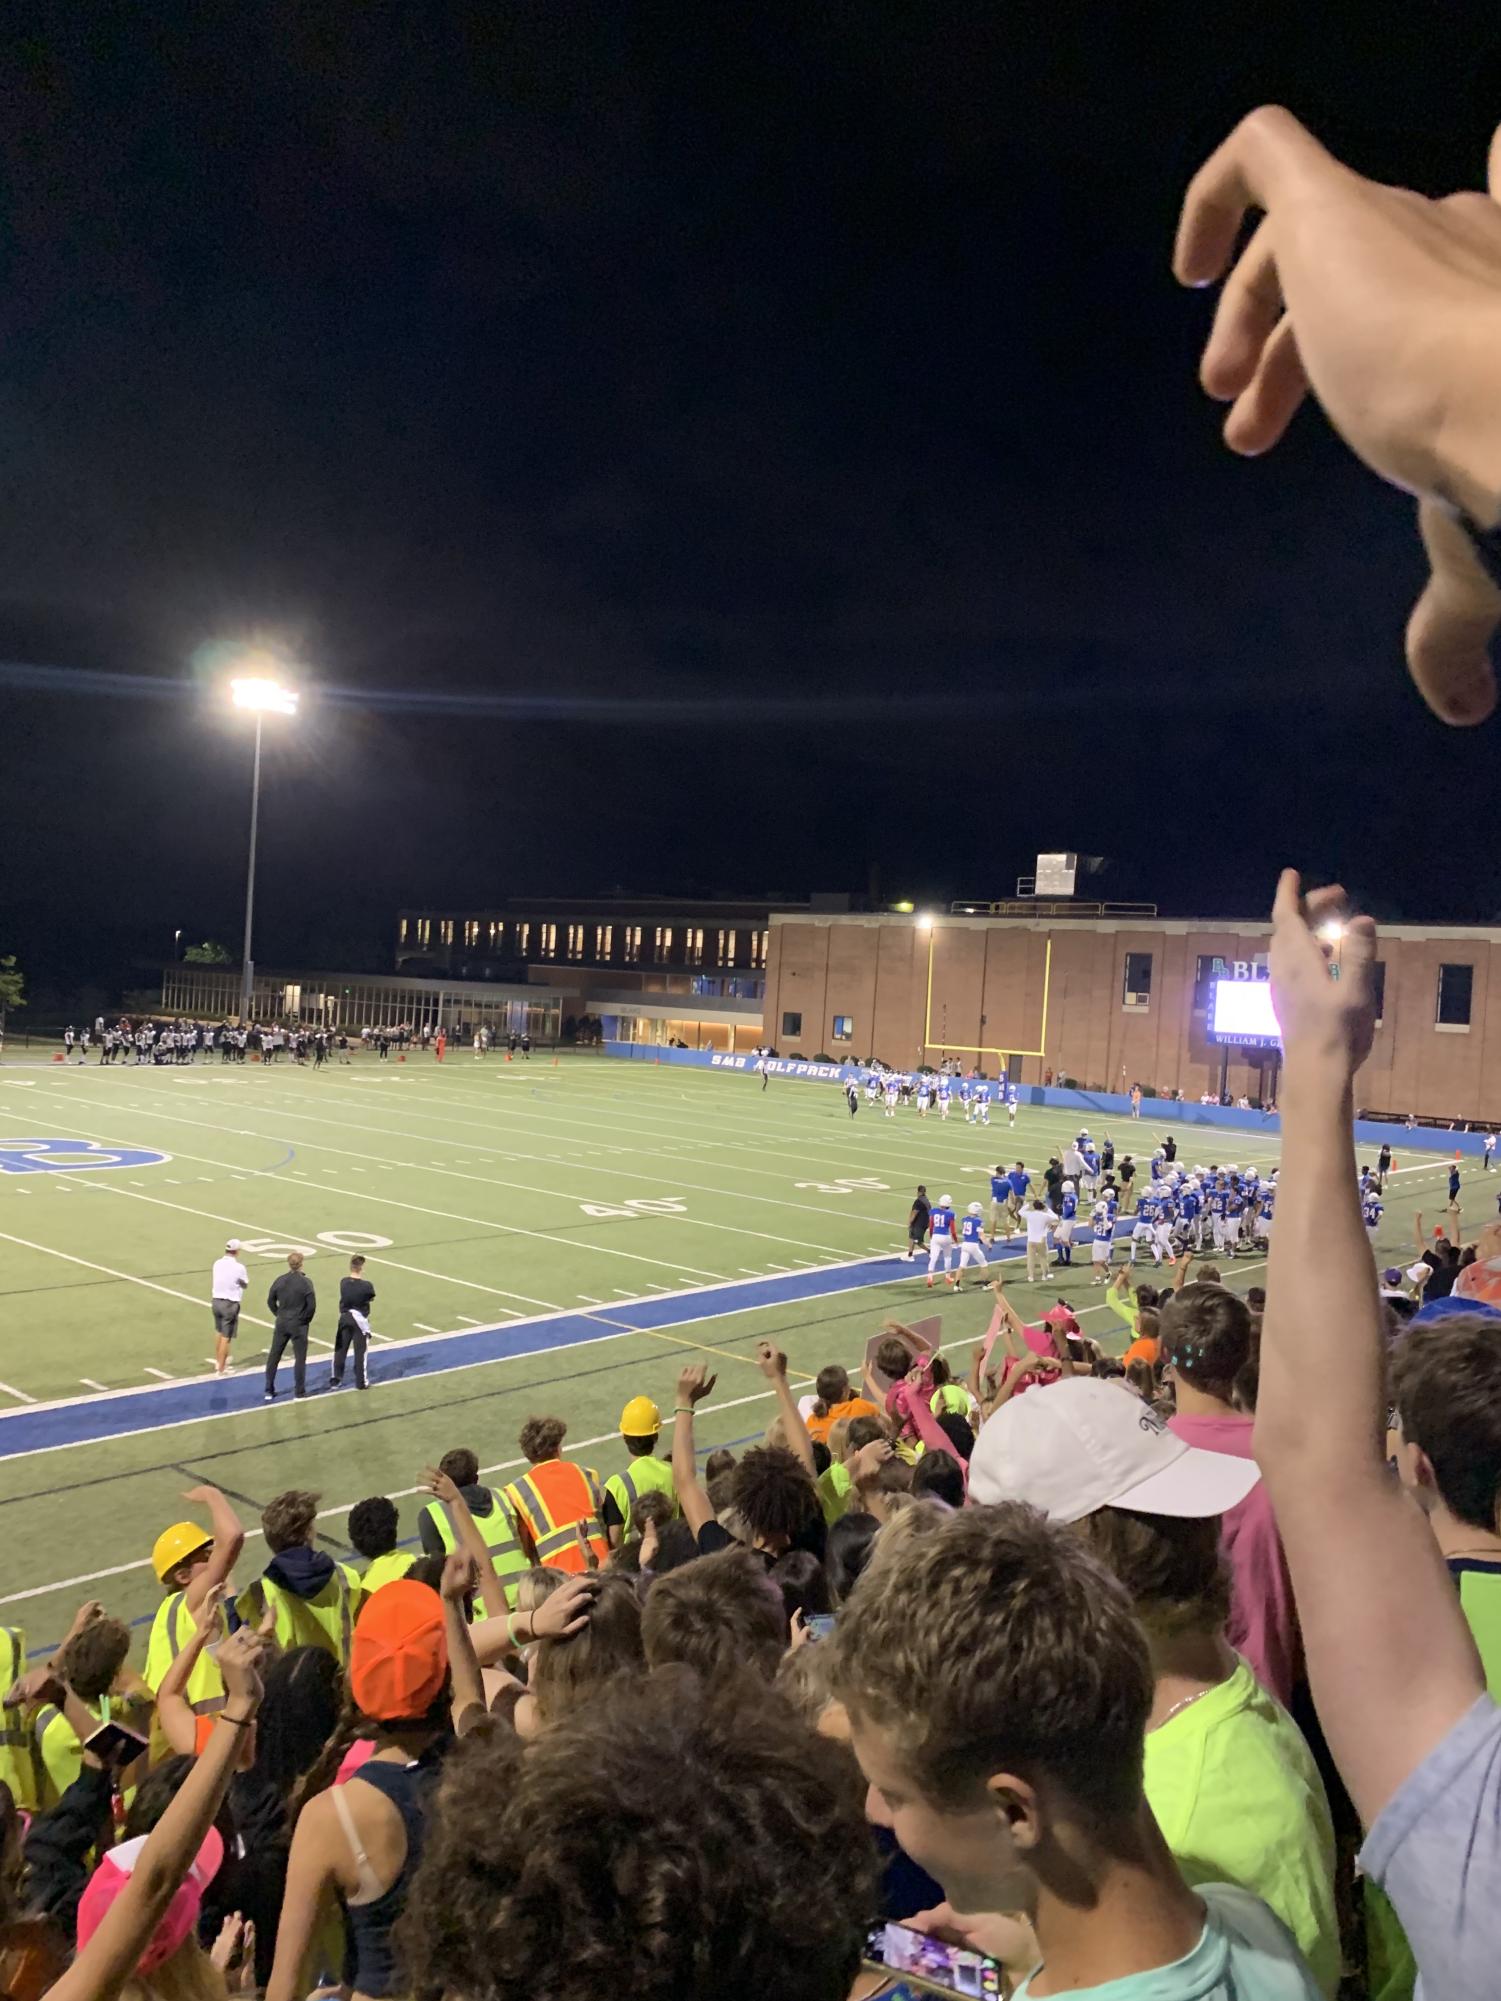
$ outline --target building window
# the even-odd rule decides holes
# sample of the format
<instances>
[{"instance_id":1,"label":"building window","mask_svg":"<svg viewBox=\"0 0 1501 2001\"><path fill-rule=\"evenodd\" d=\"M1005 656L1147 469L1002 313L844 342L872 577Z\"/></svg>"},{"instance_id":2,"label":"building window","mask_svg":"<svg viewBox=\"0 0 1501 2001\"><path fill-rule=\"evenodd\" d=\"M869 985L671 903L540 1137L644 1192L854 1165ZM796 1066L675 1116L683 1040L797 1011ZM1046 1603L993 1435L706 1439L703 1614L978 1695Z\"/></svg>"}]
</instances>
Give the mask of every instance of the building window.
<instances>
[{"instance_id":1,"label":"building window","mask_svg":"<svg viewBox=\"0 0 1501 2001\"><path fill-rule=\"evenodd\" d=\"M756 968L765 968L769 933L764 930L751 932L751 965Z\"/></svg>"},{"instance_id":2,"label":"building window","mask_svg":"<svg viewBox=\"0 0 1501 2001\"><path fill-rule=\"evenodd\" d=\"M431 930L431 920L424 917L418 921L417 927L418 941L421 946L426 947L430 944Z\"/></svg>"},{"instance_id":3,"label":"building window","mask_svg":"<svg viewBox=\"0 0 1501 2001\"><path fill-rule=\"evenodd\" d=\"M832 1037L835 1042L849 1042L853 1040L853 1017L847 1015L835 1014L832 1023Z\"/></svg>"},{"instance_id":4,"label":"building window","mask_svg":"<svg viewBox=\"0 0 1501 2001\"><path fill-rule=\"evenodd\" d=\"M1384 1002L1386 967L1386 961L1375 961L1372 968L1373 978L1373 993L1375 1004L1375 1019L1378 1026L1382 1023L1384 1016Z\"/></svg>"},{"instance_id":5,"label":"building window","mask_svg":"<svg viewBox=\"0 0 1501 2001\"><path fill-rule=\"evenodd\" d=\"M478 943L479 929L479 920L466 920L464 930L465 946L472 947Z\"/></svg>"},{"instance_id":6,"label":"building window","mask_svg":"<svg viewBox=\"0 0 1501 2001\"><path fill-rule=\"evenodd\" d=\"M686 964L701 965L703 956L704 933L702 927L689 927L685 933L685 942Z\"/></svg>"},{"instance_id":7,"label":"building window","mask_svg":"<svg viewBox=\"0 0 1501 2001\"><path fill-rule=\"evenodd\" d=\"M595 926L595 960L605 963L610 962L613 956L613 924Z\"/></svg>"},{"instance_id":8,"label":"building window","mask_svg":"<svg viewBox=\"0 0 1501 2001\"><path fill-rule=\"evenodd\" d=\"M1450 1029L1464 1029L1470 1026L1474 967L1470 964L1444 963L1439 966L1436 1000L1436 1027Z\"/></svg>"},{"instance_id":9,"label":"building window","mask_svg":"<svg viewBox=\"0 0 1501 2001\"><path fill-rule=\"evenodd\" d=\"M529 956L530 921L520 921L516 927L516 948L517 956L524 960Z\"/></svg>"},{"instance_id":10,"label":"building window","mask_svg":"<svg viewBox=\"0 0 1501 2001\"><path fill-rule=\"evenodd\" d=\"M547 959L556 958L557 928L556 923L543 923L540 927L540 953L542 958Z\"/></svg>"},{"instance_id":11,"label":"building window","mask_svg":"<svg viewBox=\"0 0 1501 2001\"><path fill-rule=\"evenodd\" d=\"M400 928L399 932L400 942L404 944L407 942L409 926L407 918L403 917L400 921Z\"/></svg>"},{"instance_id":12,"label":"building window","mask_svg":"<svg viewBox=\"0 0 1501 2001\"><path fill-rule=\"evenodd\" d=\"M735 933L721 928L717 934L717 964L721 967L733 965L735 954Z\"/></svg>"},{"instance_id":13,"label":"building window","mask_svg":"<svg viewBox=\"0 0 1501 2001\"><path fill-rule=\"evenodd\" d=\"M489 945L492 950L496 949L503 937L504 926L502 921L490 920L488 924L488 937Z\"/></svg>"},{"instance_id":14,"label":"building window","mask_svg":"<svg viewBox=\"0 0 1501 2001\"><path fill-rule=\"evenodd\" d=\"M1147 1009L1150 1005L1152 970L1152 957L1151 953L1127 952L1124 959L1122 1006L1126 1009Z\"/></svg>"},{"instance_id":15,"label":"building window","mask_svg":"<svg viewBox=\"0 0 1501 2001\"><path fill-rule=\"evenodd\" d=\"M671 955L673 937L672 926L659 926L654 930L654 959L657 964L665 964Z\"/></svg>"},{"instance_id":16,"label":"building window","mask_svg":"<svg viewBox=\"0 0 1501 2001\"><path fill-rule=\"evenodd\" d=\"M642 936L642 926L626 926L624 932L624 959L626 964L638 964L640 959Z\"/></svg>"},{"instance_id":17,"label":"building window","mask_svg":"<svg viewBox=\"0 0 1501 2001\"><path fill-rule=\"evenodd\" d=\"M440 933L441 941L444 945L451 946L453 942L454 932L453 920L445 919L440 921Z\"/></svg>"},{"instance_id":18,"label":"building window","mask_svg":"<svg viewBox=\"0 0 1501 2001\"><path fill-rule=\"evenodd\" d=\"M567 927L567 956L572 962L583 958L584 939L584 925L571 923Z\"/></svg>"},{"instance_id":19,"label":"building window","mask_svg":"<svg viewBox=\"0 0 1501 2001\"><path fill-rule=\"evenodd\" d=\"M784 1038L799 1038L802 1033L802 1016L800 1012L783 1012L782 1017L782 1027L781 1031Z\"/></svg>"}]
</instances>

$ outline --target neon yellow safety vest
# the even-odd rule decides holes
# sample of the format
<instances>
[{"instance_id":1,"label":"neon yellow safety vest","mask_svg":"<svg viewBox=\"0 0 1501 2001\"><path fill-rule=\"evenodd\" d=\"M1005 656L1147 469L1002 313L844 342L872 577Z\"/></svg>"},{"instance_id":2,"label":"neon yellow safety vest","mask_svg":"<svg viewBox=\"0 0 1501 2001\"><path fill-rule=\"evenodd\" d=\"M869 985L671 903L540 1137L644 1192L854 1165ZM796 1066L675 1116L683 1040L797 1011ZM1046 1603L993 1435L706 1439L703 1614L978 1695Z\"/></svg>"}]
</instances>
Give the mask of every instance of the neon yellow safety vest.
<instances>
[{"instance_id":1,"label":"neon yellow safety vest","mask_svg":"<svg viewBox=\"0 0 1501 2001\"><path fill-rule=\"evenodd\" d=\"M350 1654L353 1622L364 1593L359 1579L349 1566L337 1564L328 1583L311 1599L288 1591L265 1575L241 1592L236 1608L240 1619L253 1626L258 1625L268 1607L274 1611L274 1636L283 1650L302 1645L321 1645L347 1666Z\"/></svg>"},{"instance_id":2,"label":"neon yellow safety vest","mask_svg":"<svg viewBox=\"0 0 1501 2001\"><path fill-rule=\"evenodd\" d=\"M59 1708L47 1703L35 1713L33 1727L39 1757L44 1768L48 1798L56 1801L80 1775L82 1762L82 1745L72 1726ZM106 1709L86 1704L91 1714L102 1720Z\"/></svg>"},{"instance_id":3,"label":"neon yellow safety vest","mask_svg":"<svg viewBox=\"0 0 1501 2001\"><path fill-rule=\"evenodd\" d=\"M1464 1568L1459 1572L1458 1583L1461 1607L1476 1644L1490 1693L1494 1698L1501 1689L1501 1575L1494 1570Z\"/></svg>"},{"instance_id":4,"label":"neon yellow safety vest","mask_svg":"<svg viewBox=\"0 0 1501 2001\"><path fill-rule=\"evenodd\" d=\"M671 1465L652 1453L633 1457L626 1468L609 1479L604 1490L606 1496L612 1498L620 1512L628 1536L631 1531L632 1515L635 1503L645 1492L665 1493L673 1503L674 1515L677 1511L676 1491Z\"/></svg>"},{"instance_id":5,"label":"neon yellow safety vest","mask_svg":"<svg viewBox=\"0 0 1501 2001\"><path fill-rule=\"evenodd\" d=\"M488 1515L471 1515L488 1549L509 1609L514 1610L518 1579L531 1567L513 1515L500 1495L492 1492L493 1507ZM440 1502L431 1502L423 1511L436 1529L446 1551L453 1552L457 1545L447 1511ZM473 1616L476 1621L486 1616L476 1600Z\"/></svg>"},{"instance_id":6,"label":"neon yellow safety vest","mask_svg":"<svg viewBox=\"0 0 1501 2001\"><path fill-rule=\"evenodd\" d=\"M10 1788L17 1805L27 1811L34 1811L39 1803L39 1782L32 1735L21 1709L0 1710L0 1777ZM0 1691L8 1691L25 1670L25 1636L20 1628L0 1627Z\"/></svg>"},{"instance_id":7,"label":"neon yellow safety vest","mask_svg":"<svg viewBox=\"0 0 1501 2001\"><path fill-rule=\"evenodd\" d=\"M404 1578L415 1558L410 1551L393 1550L370 1560L361 1578L363 1593L366 1598L383 1585Z\"/></svg>"},{"instance_id":8,"label":"neon yellow safety vest","mask_svg":"<svg viewBox=\"0 0 1501 2001\"><path fill-rule=\"evenodd\" d=\"M143 1674L154 1694L178 1654L195 1633L195 1622L185 1603L185 1593L180 1590L169 1595L157 1609L149 1638ZM225 1698L223 1680L217 1665L205 1647L195 1664L184 1692L190 1707L198 1714L214 1713L223 1705ZM228 1634L222 1610L219 1615L219 1638Z\"/></svg>"}]
</instances>

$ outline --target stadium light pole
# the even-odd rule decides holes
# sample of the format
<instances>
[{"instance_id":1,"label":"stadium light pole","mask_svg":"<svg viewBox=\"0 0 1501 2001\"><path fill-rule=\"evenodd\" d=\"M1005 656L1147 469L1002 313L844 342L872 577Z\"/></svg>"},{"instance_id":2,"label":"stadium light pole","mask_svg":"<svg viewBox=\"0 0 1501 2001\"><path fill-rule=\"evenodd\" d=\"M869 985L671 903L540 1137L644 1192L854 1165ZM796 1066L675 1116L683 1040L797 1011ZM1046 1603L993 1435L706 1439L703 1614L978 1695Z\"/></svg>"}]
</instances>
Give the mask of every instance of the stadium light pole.
<instances>
[{"instance_id":1,"label":"stadium light pole","mask_svg":"<svg viewBox=\"0 0 1501 2001\"><path fill-rule=\"evenodd\" d=\"M242 1023L249 1023L253 975L252 944L263 721L267 714L295 717L298 707L298 694L274 679L260 675L235 678L230 684L233 707L255 715L251 809L239 1017Z\"/></svg>"}]
</instances>

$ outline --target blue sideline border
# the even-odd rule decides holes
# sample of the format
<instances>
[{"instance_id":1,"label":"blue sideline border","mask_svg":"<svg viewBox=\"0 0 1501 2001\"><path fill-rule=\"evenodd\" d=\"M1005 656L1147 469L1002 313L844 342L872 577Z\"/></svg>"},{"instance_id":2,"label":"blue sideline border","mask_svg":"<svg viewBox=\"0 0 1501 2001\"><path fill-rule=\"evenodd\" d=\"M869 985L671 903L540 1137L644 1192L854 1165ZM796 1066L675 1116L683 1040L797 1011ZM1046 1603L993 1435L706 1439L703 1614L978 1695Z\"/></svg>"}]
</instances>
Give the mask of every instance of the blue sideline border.
<instances>
[{"instance_id":1,"label":"blue sideline border","mask_svg":"<svg viewBox=\"0 0 1501 2001\"><path fill-rule=\"evenodd\" d=\"M1274 1113L1144 1097L1139 1123L1239 1129L1258 1136L1280 1136L1280 1117ZM1450 1155L1457 1152L1480 1157L1483 1152L1483 1135L1359 1119L1353 1126L1357 1145ZM752 1055L675 1049L608 1040L601 1045L607 1057L729 1072L754 1073L756 1060ZM1032 1107L1084 1111L1131 1121L1132 1106L1127 1095L1023 1084L1019 1088L1018 1103ZM769 1060L770 1075L804 1083L843 1083L852 1075L864 1076L863 1067L852 1062L835 1064L777 1058Z\"/></svg>"}]
</instances>

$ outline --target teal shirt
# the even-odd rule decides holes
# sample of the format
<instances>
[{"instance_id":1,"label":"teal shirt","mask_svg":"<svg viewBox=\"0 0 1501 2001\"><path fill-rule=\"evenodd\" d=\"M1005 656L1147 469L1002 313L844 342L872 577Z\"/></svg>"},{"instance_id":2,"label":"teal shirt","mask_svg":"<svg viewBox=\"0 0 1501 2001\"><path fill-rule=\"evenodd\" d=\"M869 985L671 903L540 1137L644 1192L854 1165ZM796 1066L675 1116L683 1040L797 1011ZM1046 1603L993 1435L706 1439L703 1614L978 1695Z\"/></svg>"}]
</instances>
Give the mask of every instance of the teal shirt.
<instances>
[{"instance_id":1,"label":"teal shirt","mask_svg":"<svg viewBox=\"0 0 1501 2001\"><path fill-rule=\"evenodd\" d=\"M1171 1964L1088 1988L1068 1990L1068 2001L1318 2001L1319 1991L1286 1928L1257 1897L1228 1885L1216 1884L1198 1888L1206 1907L1205 1927L1192 1951ZM1015 2001L1025 2001L1031 1992L1031 1975L1015 1992ZM1047 2001L1067 2001L1063 1994L1049 1996Z\"/></svg>"}]
</instances>

